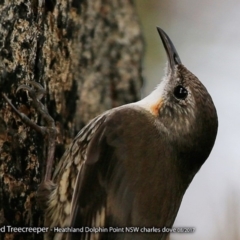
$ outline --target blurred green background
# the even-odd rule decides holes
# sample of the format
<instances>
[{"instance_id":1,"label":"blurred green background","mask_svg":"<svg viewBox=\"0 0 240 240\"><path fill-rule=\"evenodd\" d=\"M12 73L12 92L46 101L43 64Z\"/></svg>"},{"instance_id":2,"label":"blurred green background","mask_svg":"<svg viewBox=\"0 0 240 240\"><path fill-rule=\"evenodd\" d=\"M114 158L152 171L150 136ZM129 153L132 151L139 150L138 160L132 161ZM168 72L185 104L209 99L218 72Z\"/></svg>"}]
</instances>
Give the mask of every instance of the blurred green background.
<instances>
[{"instance_id":1,"label":"blurred green background","mask_svg":"<svg viewBox=\"0 0 240 240\"><path fill-rule=\"evenodd\" d=\"M209 158L194 179L185 195L174 226L179 227L195 227L197 232L190 234L171 234L171 240L200 240L204 239L225 240L235 240L240 239L240 185L240 143L239 139L240 127L240 43L240 30L239 26L240 18L240 1L234 0L225 1L221 0L206 1L208 0L196 1L185 0L179 1L135 0L136 6L143 29L146 45L146 50L144 62L144 68L145 84L142 94L144 96L153 90L163 77L167 58L163 47L156 30L156 26L162 27L172 40L179 54L183 64L199 78L210 92L217 109L219 120L219 130L215 146Z\"/></svg>"}]
</instances>

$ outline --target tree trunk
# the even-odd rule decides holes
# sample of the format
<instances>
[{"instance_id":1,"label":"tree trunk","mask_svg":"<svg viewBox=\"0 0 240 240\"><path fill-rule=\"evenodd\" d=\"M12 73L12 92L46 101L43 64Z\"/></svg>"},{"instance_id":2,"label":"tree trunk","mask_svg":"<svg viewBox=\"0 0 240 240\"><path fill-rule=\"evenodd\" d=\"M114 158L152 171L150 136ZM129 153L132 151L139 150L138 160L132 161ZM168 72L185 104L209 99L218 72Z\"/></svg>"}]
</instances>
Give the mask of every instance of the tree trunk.
<instances>
[{"instance_id":1,"label":"tree trunk","mask_svg":"<svg viewBox=\"0 0 240 240\"><path fill-rule=\"evenodd\" d=\"M0 1L0 91L8 96L17 109L25 114L33 121L44 126L43 120L32 106L30 99L25 91L15 92L19 85L29 83L25 81L35 81L43 85L47 92L42 101L47 107L50 114L55 120L58 131L55 166L66 148L77 132L92 118L106 110L124 104L138 100L142 83L141 68L143 48L142 38L138 20L132 0L81 0L49 0L43 1L31 0L23 0L9 1ZM31 233L8 233L2 234L5 225L16 226L42 226L42 213L37 206L35 194L42 177L43 166L46 159L46 142L44 138L22 122L3 98L0 98L0 239L41 239L43 235Z\"/></svg>"}]
</instances>

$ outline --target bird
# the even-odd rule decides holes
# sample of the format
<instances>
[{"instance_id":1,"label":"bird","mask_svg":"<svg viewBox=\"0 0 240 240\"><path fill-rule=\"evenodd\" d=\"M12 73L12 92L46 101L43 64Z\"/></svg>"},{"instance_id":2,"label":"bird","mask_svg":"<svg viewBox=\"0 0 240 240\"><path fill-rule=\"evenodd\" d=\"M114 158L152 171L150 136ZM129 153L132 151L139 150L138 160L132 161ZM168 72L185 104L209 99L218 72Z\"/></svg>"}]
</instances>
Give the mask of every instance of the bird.
<instances>
[{"instance_id":1,"label":"bird","mask_svg":"<svg viewBox=\"0 0 240 240\"><path fill-rule=\"evenodd\" d=\"M46 234L45 239L66 239L71 240L79 239L114 240L156 239L165 240L169 235L160 230L164 227L172 227L182 201L183 196L194 177L206 160L211 152L217 135L218 123L217 111L210 95L199 79L184 66L172 42L168 36L161 28L156 27L166 52L168 61L165 75L157 87L147 96L139 101L111 109L94 118L79 132L64 154L55 170L51 181L42 186L42 194L46 198L45 215L45 225L52 229L51 233ZM135 229L139 232L131 233L127 231Z\"/></svg>"}]
</instances>

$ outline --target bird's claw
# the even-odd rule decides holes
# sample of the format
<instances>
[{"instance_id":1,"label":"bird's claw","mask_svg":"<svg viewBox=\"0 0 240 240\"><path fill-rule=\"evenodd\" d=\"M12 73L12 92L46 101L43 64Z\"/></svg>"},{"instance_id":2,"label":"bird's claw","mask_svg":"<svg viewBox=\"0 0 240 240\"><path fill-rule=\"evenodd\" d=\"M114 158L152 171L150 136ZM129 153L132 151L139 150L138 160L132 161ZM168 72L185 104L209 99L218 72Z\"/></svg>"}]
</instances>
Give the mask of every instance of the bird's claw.
<instances>
[{"instance_id":1,"label":"bird's claw","mask_svg":"<svg viewBox=\"0 0 240 240\"><path fill-rule=\"evenodd\" d=\"M16 92L19 92L20 90L24 90L28 91L29 96L32 100L32 104L34 108L41 116L45 122L47 126L40 126L38 125L34 122L29 119L26 115L22 113L12 104L10 99L3 93L2 94L3 98L6 100L13 110L21 119L24 123L39 132L43 135L46 136L48 141L47 146L47 157L46 164L45 168L44 181L48 181L51 180L51 173L54 160L55 146L55 142L57 133L54 120L49 114L47 108L40 101L46 92L44 88L38 83L33 81L25 81L29 84L33 86L34 87L30 87L26 85L21 85L17 88Z\"/></svg>"},{"instance_id":2,"label":"bird's claw","mask_svg":"<svg viewBox=\"0 0 240 240\"><path fill-rule=\"evenodd\" d=\"M20 90L24 90L28 91L29 95L30 98L34 100L34 99L39 100L43 99L42 98L46 93L46 91L41 84L38 83L33 81L26 80L26 84L27 83L33 86L33 88L28 86L29 85L22 84L24 85L20 85L17 89L16 92L17 94Z\"/></svg>"},{"instance_id":3,"label":"bird's claw","mask_svg":"<svg viewBox=\"0 0 240 240\"><path fill-rule=\"evenodd\" d=\"M35 109L42 117L46 123L48 128L55 128L55 124L53 119L52 118L49 114L47 108L43 105L41 101L40 101L42 98L46 93L46 91L41 84L37 83L38 82L30 81L26 80L26 84L27 83L33 86L34 87L31 87L27 85L21 85L17 88L16 93L20 91L21 90L25 90L29 93L28 94L32 101L33 106Z\"/></svg>"}]
</instances>

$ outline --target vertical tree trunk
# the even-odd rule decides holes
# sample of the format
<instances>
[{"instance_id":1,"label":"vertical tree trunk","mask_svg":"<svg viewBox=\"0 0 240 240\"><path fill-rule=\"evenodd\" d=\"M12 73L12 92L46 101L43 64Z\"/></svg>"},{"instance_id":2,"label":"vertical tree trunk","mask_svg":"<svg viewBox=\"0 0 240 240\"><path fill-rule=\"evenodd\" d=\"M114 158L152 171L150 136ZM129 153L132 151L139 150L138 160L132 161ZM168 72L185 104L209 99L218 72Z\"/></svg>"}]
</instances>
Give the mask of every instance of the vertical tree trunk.
<instances>
[{"instance_id":1,"label":"vertical tree trunk","mask_svg":"<svg viewBox=\"0 0 240 240\"><path fill-rule=\"evenodd\" d=\"M24 113L33 121L40 125L44 124L40 116L31 106L31 101L23 90L16 93L17 87L21 84L27 84L26 80L40 83L48 90L43 100L56 123L59 135L57 139L56 164L63 153L65 148L79 130L93 117L108 109L138 100L142 83L141 70L141 62L143 50L143 44L138 20L132 0L44 0L22 0L10 1L0 1L0 91L8 96L17 109ZM4 99L0 97L0 230L3 225L20 226L42 226L41 212L38 208L35 196L38 185L41 179L41 174L46 157L45 144L45 139L21 121ZM31 233L24 234L18 233L0 234L0 239L41 239L42 236Z\"/></svg>"}]
</instances>

